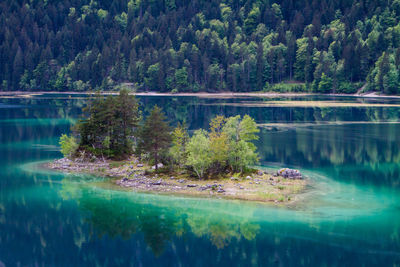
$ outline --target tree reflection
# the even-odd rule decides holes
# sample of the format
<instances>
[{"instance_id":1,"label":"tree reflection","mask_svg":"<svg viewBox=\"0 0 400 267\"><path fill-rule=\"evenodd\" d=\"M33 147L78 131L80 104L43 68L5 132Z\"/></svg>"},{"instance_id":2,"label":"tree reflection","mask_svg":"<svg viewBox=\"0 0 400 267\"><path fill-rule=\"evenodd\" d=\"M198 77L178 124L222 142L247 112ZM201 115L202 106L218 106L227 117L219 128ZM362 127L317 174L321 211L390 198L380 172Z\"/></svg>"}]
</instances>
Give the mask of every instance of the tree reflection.
<instances>
[{"instance_id":1,"label":"tree reflection","mask_svg":"<svg viewBox=\"0 0 400 267\"><path fill-rule=\"evenodd\" d=\"M199 238L207 238L216 248L221 249L229 245L233 239L238 240L242 239L253 240L257 235L260 229L258 224L251 223L241 217L217 214L213 212L206 212L202 209L191 206L170 207L168 203L162 203L158 200L148 196L135 195L132 199L129 194L135 194L109 191L96 188L92 183L84 184L72 182L66 177L59 195L65 199L74 199L85 215L85 220L91 227L91 235L100 238L105 237L130 239L133 234L143 234L144 240L156 256L162 255L167 243L175 238L183 238L190 233ZM247 208L243 213L250 216L253 211Z\"/></svg>"}]
</instances>

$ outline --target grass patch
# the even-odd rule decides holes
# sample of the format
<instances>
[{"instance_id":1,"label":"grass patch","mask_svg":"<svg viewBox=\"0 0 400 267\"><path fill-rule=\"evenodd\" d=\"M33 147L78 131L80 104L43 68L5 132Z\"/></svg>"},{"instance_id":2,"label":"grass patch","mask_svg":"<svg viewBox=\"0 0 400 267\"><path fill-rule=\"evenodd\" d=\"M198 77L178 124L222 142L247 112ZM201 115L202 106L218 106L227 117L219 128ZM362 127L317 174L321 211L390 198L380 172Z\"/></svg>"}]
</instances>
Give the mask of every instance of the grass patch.
<instances>
[{"instance_id":1,"label":"grass patch","mask_svg":"<svg viewBox=\"0 0 400 267\"><path fill-rule=\"evenodd\" d=\"M275 84L268 84L265 86L263 91L266 92L276 92L281 93L304 92L308 92L307 88L305 84L306 83L279 83Z\"/></svg>"}]
</instances>

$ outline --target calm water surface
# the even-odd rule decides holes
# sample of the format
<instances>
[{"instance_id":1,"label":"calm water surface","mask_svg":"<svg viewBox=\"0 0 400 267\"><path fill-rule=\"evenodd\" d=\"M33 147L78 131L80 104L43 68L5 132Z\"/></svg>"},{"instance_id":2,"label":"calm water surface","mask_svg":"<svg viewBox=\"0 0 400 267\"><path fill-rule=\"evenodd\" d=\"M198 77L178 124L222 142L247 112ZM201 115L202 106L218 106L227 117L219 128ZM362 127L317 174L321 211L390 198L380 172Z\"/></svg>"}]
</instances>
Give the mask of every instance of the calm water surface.
<instances>
[{"instance_id":1,"label":"calm water surface","mask_svg":"<svg viewBox=\"0 0 400 267\"><path fill-rule=\"evenodd\" d=\"M209 119L218 114L230 115L249 114L263 125L258 144L262 167L277 168L284 165L299 168L310 177L311 185L303 200L286 207L217 199L198 199L114 191L97 185L103 178L55 173L38 169L38 162L62 157L56 146L60 134L69 131L69 127L80 117L80 110L88 99L83 95L42 95L29 98L0 98L0 266L170 266L264 266L268 265L289 266L392 266L400 264L400 126L400 108L397 100L357 100L353 98L318 97L283 99L242 98L226 99L200 99L192 97L140 97L141 101L149 110L154 103L162 106L172 121L186 120L191 130L207 126ZM264 107L258 104L271 100L298 101L313 100L343 103L375 103L383 106L339 107L335 108L282 106L278 107Z\"/></svg>"}]
</instances>

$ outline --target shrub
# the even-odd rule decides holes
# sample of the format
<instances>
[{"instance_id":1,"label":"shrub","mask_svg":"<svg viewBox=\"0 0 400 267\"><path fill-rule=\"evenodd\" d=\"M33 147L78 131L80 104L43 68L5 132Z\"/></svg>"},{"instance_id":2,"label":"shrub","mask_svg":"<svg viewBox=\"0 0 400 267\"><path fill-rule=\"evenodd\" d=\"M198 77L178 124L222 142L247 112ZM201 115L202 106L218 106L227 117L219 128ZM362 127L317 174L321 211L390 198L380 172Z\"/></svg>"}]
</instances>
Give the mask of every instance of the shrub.
<instances>
[{"instance_id":1,"label":"shrub","mask_svg":"<svg viewBox=\"0 0 400 267\"><path fill-rule=\"evenodd\" d=\"M78 147L75 137L66 135L67 134L62 134L62 136L60 138L59 143L61 147L61 153L62 153L64 157L69 158L73 156L76 151Z\"/></svg>"}]
</instances>

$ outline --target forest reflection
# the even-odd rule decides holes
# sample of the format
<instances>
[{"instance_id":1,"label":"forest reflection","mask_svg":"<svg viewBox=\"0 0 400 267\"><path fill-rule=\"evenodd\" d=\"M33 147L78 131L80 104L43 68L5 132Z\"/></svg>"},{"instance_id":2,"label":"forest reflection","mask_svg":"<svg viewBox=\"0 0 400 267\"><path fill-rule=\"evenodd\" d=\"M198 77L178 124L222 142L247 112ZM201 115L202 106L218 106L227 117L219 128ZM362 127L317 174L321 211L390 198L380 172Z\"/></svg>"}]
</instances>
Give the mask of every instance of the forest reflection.
<instances>
[{"instance_id":1,"label":"forest reflection","mask_svg":"<svg viewBox=\"0 0 400 267\"><path fill-rule=\"evenodd\" d=\"M329 125L320 125L272 130L262 129L258 145L263 163L271 162L275 164L284 164L312 169L323 169L336 179L345 181L392 187L399 187L400 161L400 150L398 146L400 142L400 124L367 124Z\"/></svg>"}]
</instances>

